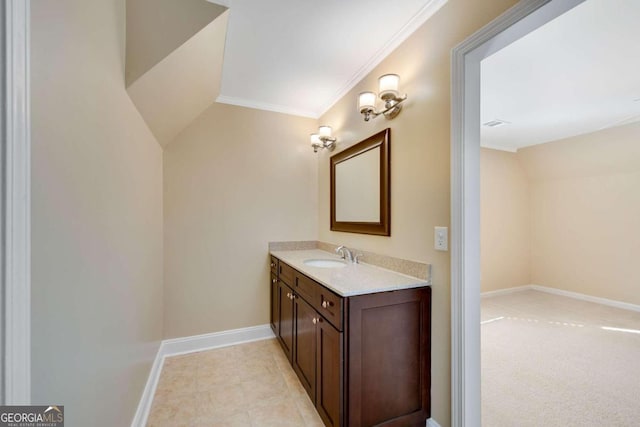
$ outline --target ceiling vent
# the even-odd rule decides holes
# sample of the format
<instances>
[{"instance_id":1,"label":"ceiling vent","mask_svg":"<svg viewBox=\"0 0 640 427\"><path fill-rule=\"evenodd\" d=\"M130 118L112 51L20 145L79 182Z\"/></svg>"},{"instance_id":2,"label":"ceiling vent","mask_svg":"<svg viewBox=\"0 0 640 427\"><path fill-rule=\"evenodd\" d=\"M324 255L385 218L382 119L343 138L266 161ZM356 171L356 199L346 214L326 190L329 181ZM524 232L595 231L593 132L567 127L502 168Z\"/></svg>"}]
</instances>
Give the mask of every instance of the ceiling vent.
<instances>
[{"instance_id":1,"label":"ceiling vent","mask_svg":"<svg viewBox=\"0 0 640 427\"><path fill-rule=\"evenodd\" d=\"M509 122L503 120L497 119L496 119L483 123L483 126L494 128L492 127L498 127L504 125L509 124Z\"/></svg>"}]
</instances>

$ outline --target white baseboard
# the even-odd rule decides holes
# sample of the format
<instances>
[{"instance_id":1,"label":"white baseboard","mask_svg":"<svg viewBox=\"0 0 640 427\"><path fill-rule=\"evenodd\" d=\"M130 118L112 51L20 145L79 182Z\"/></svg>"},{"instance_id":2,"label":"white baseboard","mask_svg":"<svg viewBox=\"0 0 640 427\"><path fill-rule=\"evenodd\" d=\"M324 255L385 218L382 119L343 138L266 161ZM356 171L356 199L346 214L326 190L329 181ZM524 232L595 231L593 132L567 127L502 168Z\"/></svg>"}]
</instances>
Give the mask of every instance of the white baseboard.
<instances>
[{"instance_id":1,"label":"white baseboard","mask_svg":"<svg viewBox=\"0 0 640 427\"><path fill-rule=\"evenodd\" d=\"M194 336L164 340L162 345L165 356L173 356L212 349L272 338L275 338L269 324L257 326Z\"/></svg>"},{"instance_id":2,"label":"white baseboard","mask_svg":"<svg viewBox=\"0 0 640 427\"><path fill-rule=\"evenodd\" d=\"M599 304L637 312L640 312L640 305L633 304L589 295L535 284L530 284L517 287L485 292L481 293L482 298L504 295L529 290L534 290L547 293L571 298Z\"/></svg>"},{"instance_id":3,"label":"white baseboard","mask_svg":"<svg viewBox=\"0 0 640 427\"><path fill-rule=\"evenodd\" d=\"M600 304L617 308L638 312L640 312L640 305L637 305L620 301L603 298L559 289L533 284L527 286L530 289L567 297Z\"/></svg>"},{"instance_id":4,"label":"white baseboard","mask_svg":"<svg viewBox=\"0 0 640 427\"><path fill-rule=\"evenodd\" d=\"M165 340L161 343L153 364L135 415L130 427L142 427L146 425L147 420L164 361L166 357L202 351L272 338L274 337L270 324L194 336Z\"/></svg>"},{"instance_id":5,"label":"white baseboard","mask_svg":"<svg viewBox=\"0 0 640 427\"><path fill-rule=\"evenodd\" d=\"M440 427L440 426L433 418L429 418L428 420L427 418L426 426L429 427Z\"/></svg>"},{"instance_id":6,"label":"white baseboard","mask_svg":"<svg viewBox=\"0 0 640 427\"><path fill-rule=\"evenodd\" d=\"M492 291L482 292L481 295L482 298L489 297L505 295L523 291L525 290L529 290L531 285L523 285L523 286L501 289Z\"/></svg>"},{"instance_id":7,"label":"white baseboard","mask_svg":"<svg viewBox=\"0 0 640 427\"><path fill-rule=\"evenodd\" d=\"M142 427L146 425L152 402L160 375L164 361L164 357L162 354L162 343L161 343L153 363L144 389L131 425L131 427Z\"/></svg>"}]
</instances>

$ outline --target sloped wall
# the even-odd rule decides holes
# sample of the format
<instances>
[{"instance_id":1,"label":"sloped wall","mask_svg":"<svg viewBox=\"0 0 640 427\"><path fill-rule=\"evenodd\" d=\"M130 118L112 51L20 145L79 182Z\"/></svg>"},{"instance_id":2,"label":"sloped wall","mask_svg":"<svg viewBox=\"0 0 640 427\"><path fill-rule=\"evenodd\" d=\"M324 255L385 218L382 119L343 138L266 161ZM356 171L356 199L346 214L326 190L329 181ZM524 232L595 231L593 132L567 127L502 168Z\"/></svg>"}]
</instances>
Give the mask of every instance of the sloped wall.
<instances>
[{"instance_id":1,"label":"sloped wall","mask_svg":"<svg viewBox=\"0 0 640 427\"><path fill-rule=\"evenodd\" d=\"M228 9L204 0L126 0L126 66L125 79L127 87L182 45Z\"/></svg>"},{"instance_id":2,"label":"sloped wall","mask_svg":"<svg viewBox=\"0 0 640 427\"><path fill-rule=\"evenodd\" d=\"M128 93L149 127L160 144L165 146L208 107L213 103L219 93L221 81L223 58L227 27L228 11L223 13L139 78L127 88Z\"/></svg>"}]
</instances>

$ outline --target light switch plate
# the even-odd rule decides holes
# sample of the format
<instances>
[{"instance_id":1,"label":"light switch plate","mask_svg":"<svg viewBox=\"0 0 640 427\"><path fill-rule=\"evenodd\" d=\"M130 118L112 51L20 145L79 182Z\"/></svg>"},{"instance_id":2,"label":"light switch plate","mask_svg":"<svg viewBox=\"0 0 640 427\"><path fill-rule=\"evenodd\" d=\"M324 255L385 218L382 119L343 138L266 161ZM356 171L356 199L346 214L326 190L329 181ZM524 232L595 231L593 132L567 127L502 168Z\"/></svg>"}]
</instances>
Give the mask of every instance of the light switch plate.
<instances>
[{"instance_id":1,"label":"light switch plate","mask_svg":"<svg viewBox=\"0 0 640 427\"><path fill-rule=\"evenodd\" d=\"M434 249L441 251L448 251L448 227L435 227L434 234Z\"/></svg>"}]
</instances>

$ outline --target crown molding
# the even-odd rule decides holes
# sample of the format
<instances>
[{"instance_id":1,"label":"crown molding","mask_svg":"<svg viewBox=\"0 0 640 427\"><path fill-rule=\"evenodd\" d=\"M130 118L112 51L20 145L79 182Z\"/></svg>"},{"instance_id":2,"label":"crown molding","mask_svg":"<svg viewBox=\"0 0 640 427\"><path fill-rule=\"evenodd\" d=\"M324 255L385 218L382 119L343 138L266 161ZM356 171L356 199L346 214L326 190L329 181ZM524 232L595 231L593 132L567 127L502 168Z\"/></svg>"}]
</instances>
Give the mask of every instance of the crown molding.
<instances>
[{"instance_id":1,"label":"crown molding","mask_svg":"<svg viewBox=\"0 0 640 427\"><path fill-rule=\"evenodd\" d=\"M297 109L285 106L275 104L265 103L257 101L222 95L220 95L216 98L216 102L220 103L268 111L309 118L318 119L320 115L315 112Z\"/></svg>"},{"instance_id":2,"label":"crown molding","mask_svg":"<svg viewBox=\"0 0 640 427\"><path fill-rule=\"evenodd\" d=\"M302 110L292 107L261 102L256 100L244 99L231 96L221 95L215 101L221 103L263 110L310 118L317 119L323 115L370 73L390 54L434 14L449 0L430 0L363 65L356 72L331 98L326 104L317 111Z\"/></svg>"},{"instance_id":3,"label":"crown molding","mask_svg":"<svg viewBox=\"0 0 640 427\"><path fill-rule=\"evenodd\" d=\"M322 116L369 74L388 56L423 24L441 8L449 0L431 0L426 4L397 32L358 70L336 94L332 98L332 100L323 107L319 116Z\"/></svg>"},{"instance_id":4,"label":"crown molding","mask_svg":"<svg viewBox=\"0 0 640 427\"><path fill-rule=\"evenodd\" d=\"M517 148L507 147L497 145L489 144L483 144L485 143L481 144L481 148L483 148L508 152L515 153L519 150Z\"/></svg>"}]
</instances>

